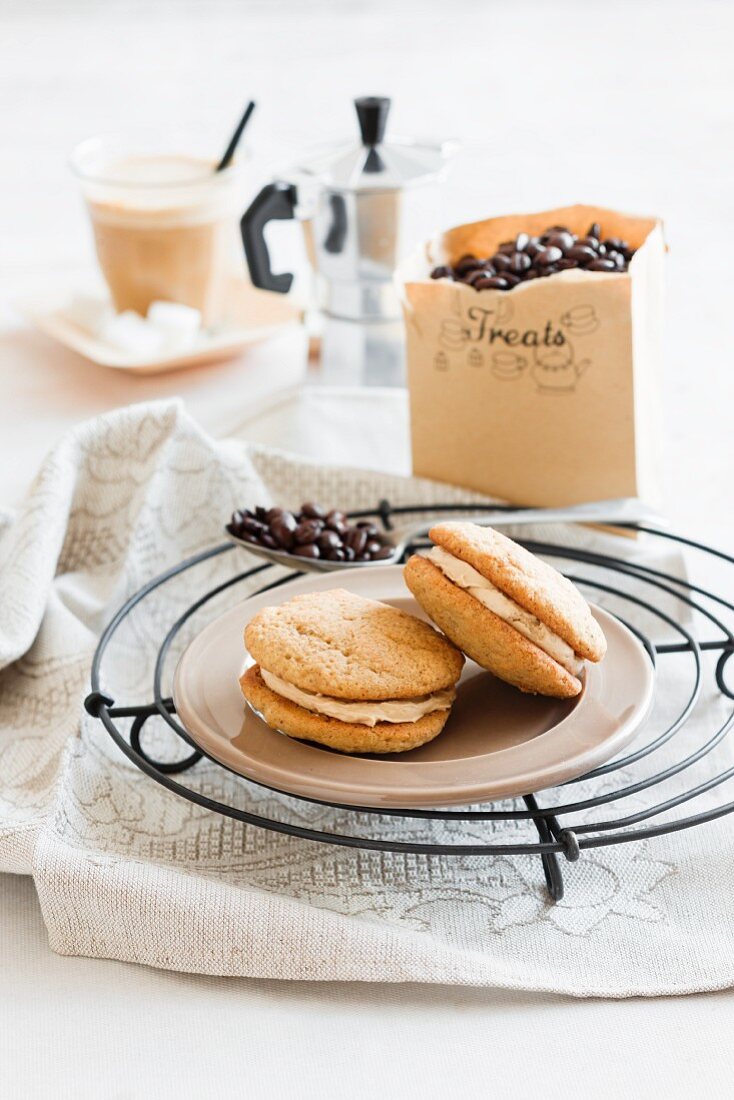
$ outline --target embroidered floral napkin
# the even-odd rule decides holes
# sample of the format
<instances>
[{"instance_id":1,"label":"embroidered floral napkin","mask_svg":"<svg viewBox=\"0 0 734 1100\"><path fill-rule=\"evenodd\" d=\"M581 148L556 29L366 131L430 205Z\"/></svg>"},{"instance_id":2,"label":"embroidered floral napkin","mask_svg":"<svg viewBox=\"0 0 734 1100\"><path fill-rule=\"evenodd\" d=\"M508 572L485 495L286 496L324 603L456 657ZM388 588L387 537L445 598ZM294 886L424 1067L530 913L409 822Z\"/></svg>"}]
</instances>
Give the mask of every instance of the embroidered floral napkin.
<instances>
[{"instance_id":1,"label":"embroidered floral napkin","mask_svg":"<svg viewBox=\"0 0 734 1100\"><path fill-rule=\"evenodd\" d=\"M609 996L652 995L723 987L734 980L734 945L729 929L734 897L732 824L729 819L669 837L583 852L579 863L563 865L567 896L555 906L546 897L539 858L422 857L351 850L298 840L221 818L171 794L130 764L98 723L82 712L96 638L116 607L153 575L220 539L222 521L236 505L321 499L351 508L370 508L385 495L395 503L477 499L445 485L309 464L276 452L209 440L175 402L128 408L81 426L52 451L19 514L2 516L0 535L0 871L33 875L53 949L59 953L113 958L200 973L306 979L349 979L475 984ZM145 601L125 623L104 661L104 687L120 705L151 698L151 659L164 633L196 594L243 567L238 551L198 566ZM281 797L202 761L182 779L208 795L321 829L458 843L508 836L508 825L436 824L365 817ZM700 745L729 714L706 669L704 699L675 743L654 758L605 779L568 788L577 799L641 778ZM690 682L683 655L662 668L649 738L681 704ZM634 561L653 553L645 542L565 529L561 536L613 547ZM146 724L146 747L154 754L181 752L169 730ZM703 779L733 762L725 741L695 772ZM661 797L659 788L604 811L608 815L638 811ZM248 588L241 584L190 624L192 631ZM685 774L665 786L666 797L686 788ZM518 822L512 838L531 837L527 824ZM715 790L697 809L724 797Z\"/></svg>"}]
</instances>

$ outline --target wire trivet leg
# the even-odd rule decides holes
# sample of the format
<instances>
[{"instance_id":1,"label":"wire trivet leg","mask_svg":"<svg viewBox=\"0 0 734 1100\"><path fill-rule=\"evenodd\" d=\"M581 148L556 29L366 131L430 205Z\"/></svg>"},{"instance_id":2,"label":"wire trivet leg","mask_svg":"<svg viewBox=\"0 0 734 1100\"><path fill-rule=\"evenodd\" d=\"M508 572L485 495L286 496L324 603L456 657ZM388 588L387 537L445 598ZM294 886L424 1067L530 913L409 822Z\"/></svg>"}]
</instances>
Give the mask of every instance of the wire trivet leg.
<instances>
[{"instance_id":1,"label":"wire trivet leg","mask_svg":"<svg viewBox=\"0 0 734 1100\"><path fill-rule=\"evenodd\" d=\"M555 853L551 852L542 854L541 857L546 884L549 895L554 902L560 901L563 897L564 891L563 879L559 862ZM538 805L533 795L524 796L524 801L529 811L534 815L533 820L543 843L553 843L554 839L546 821L542 816L536 815L539 810Z\"/></svg>"}]
</instances>

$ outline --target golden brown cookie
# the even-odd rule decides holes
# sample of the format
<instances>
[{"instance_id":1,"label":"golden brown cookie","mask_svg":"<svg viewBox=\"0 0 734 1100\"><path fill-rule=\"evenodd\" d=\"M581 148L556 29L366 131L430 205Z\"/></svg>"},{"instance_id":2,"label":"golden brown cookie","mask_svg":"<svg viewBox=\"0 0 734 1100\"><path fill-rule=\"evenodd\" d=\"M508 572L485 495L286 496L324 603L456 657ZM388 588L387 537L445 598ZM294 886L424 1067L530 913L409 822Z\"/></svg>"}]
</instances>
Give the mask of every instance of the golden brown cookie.
<instances>
[{"instance_id":1,"label":"golden brown cookie","mask_svg":"<svg viewBox=\"0 0 734 1100\"><path fill-rule=\"evenodd\" d=\"M282 604L264 609L254 616L245 629L245 643L248 651L263 668L307 691L344 699L375 700L412 698L433 693L454 684L461 673L463 658L456 648L428 624L394 607L361 597L343 589L332 589L297 596Z\"/></svg>"},{"instance_id":2,"label":"golden brown cookie","mask_svg":"<svg viewBox=\"0 0 734 1100\"><path fill-rule=\"evenodd\" d=\"M404 723L379 722L372 727L345 722L309 711L273 691L264 683L258 666L251 666L240 679L241 690L248 701L270 726L294 738L316 742L341 751L351 753L389 753L407 751L430 741L441 732L450 714L449 710L435 711L414 722Z\"/></svg>"},{"instance_id":3,"label":"golden brown cookie","mask_svg":"<svg viewBox=\"0 0 734 1100\"><path fill-rule=\"evenodd\" d=\"M560 697L573 697L581 691L581 682L550 656L483 605L471 595L447 579L441 571L424 557L415 554L408 561L404 570L406 584L426 613L463 652L482 667L525 692Z\"/></svg>"},{"instance_id":4,"label":"golden brown cookie","mask_svg":"<svg viewBox=\"0 0 734 1100\"><path fill-rule=\"evenodd\" d=\"M567 698L578 694L583 686L579 678L584 660L599 661L606 651L606 639L579 590L555 569L499 532L466 522L436 524L429 533L437 548L428 558L415 556L407 562L404 572L406 583L428 615L460 649L483 667L525 691Z\"/></svg>"}]
</instances>

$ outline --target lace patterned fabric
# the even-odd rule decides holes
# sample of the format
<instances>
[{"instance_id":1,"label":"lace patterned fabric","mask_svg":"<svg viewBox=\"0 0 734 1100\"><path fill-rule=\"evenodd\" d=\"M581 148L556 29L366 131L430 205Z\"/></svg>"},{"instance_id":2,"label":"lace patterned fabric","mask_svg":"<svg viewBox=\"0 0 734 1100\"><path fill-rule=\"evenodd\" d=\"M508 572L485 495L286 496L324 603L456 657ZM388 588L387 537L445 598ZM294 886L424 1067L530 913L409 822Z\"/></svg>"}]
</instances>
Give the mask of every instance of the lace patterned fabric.
<instances>
[{"instance_id":1,"label":"lace patterned fabric","mask_svg":"<svg viewBox=\"0 0 734 1100\"><path fill-rule=\"evenodd\" d=\"M429 857L361 851L303 841L233 822L178 798L137 770L82 708L96 639L115 608L142 584L174 563L219 540L222 523L235 505L316 499L352 509L373 507L384 496L393 502L478 501L479 496L430 482L315 465L281 453L207 438L175 401L123 409L77 428L50 454L20 512L0 518L0 870L33 875L53 950L202 973L305 979L345 979L479 984L604 996L652 995L723 987L734 981L734 946L728 932L734 891L731 823L727 819L687 833L586 852L578 863L565 867L566 897L556 906L548 901L538 858ZM245 782L204 760L185 776L189 785L267 816L284 816L320 829L457 843L488 841L494 831L529 838L528 824L431 823L373 818L300 802ZM151 698L151 662L163 635L196 594L243 567L239 552L203 563L146 599L125 622L104 659L105 687L119 705ZM146 724L146 745L153 755L182 751L168 729L155 722ZM578 798L650 772L643 770L573 787ZM698 720L708 729L726 709L712 690ZM177 645L234 597L230 592L206 607ZM613 536L563 530L564 539L603 540ZM642 793L624 804L626 813L660 795ZM693 747L702 737L695 720L681 736ZM705 767L721 767L729 751L724 745ZM631 543L625 552L639 556L645 549Z\"/></svg>"}]
</instances>

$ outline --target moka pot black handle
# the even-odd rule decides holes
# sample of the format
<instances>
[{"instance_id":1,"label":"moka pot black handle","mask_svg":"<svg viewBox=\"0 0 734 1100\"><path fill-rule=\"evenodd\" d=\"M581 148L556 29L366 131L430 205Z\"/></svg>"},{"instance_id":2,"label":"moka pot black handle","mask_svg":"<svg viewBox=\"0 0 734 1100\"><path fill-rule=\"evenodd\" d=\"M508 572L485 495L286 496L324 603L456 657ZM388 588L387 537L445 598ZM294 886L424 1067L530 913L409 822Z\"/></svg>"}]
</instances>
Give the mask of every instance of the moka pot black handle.
<instances>
[{"instance_id":1,"label":"moka pot black handle","mask_svg":"<svg viewBox=\"0 0 734 1100\"><path fill-rule=\"evenodd\" d=\"M250 277L254 286L262 289L285 294L290 290L294 277L292 273L274 274L271 268L270 256L264 235L265 226L272 220L287 220L295 218L297 198L296 186L285 181L275 181L262 188L243 215L240 222L241 234Z\"/></svg>"}]
</instances>

